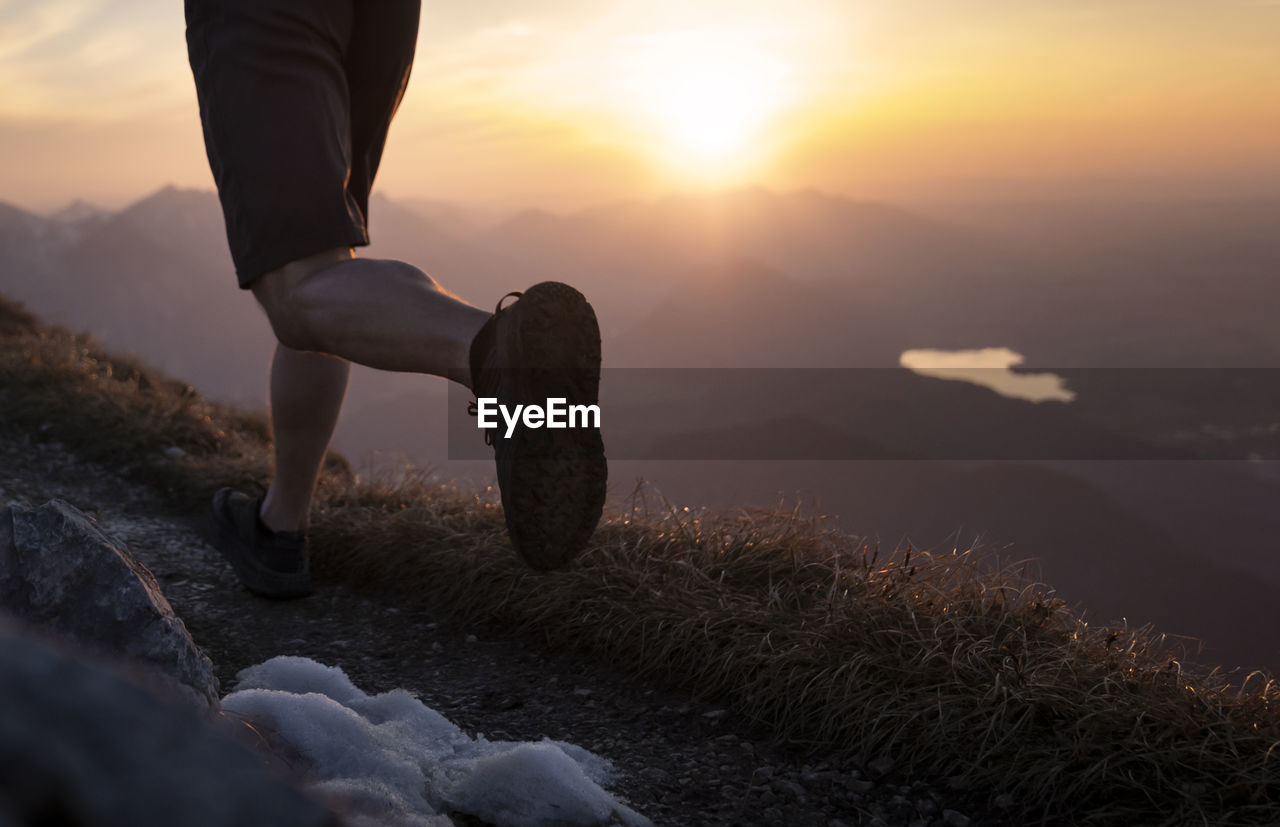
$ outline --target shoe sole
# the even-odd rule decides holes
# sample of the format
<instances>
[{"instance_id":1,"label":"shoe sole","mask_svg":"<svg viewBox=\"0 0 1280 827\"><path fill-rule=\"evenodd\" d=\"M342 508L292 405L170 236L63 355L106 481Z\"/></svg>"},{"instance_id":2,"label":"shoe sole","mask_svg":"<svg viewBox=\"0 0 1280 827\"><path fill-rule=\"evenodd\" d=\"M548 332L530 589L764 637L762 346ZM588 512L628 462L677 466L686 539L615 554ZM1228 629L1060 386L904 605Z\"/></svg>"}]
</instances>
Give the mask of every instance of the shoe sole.
<instances>
[{"instance_id":1,"label":"shoe sole","mask_svg":"<svg viewBox=\"0 0 1280 827\"><path fill-rule=\"evenodd\" d=\"M207 518L214 541L213 546L232 567L242 584L252 592L261 596L276 599L290 599L304 597L315 592L309 574L292 574L275 571L264 566L249 555L235 525L222 517L217 508L216 499L207 512Z\"/></svg>"},{"instance_id":2,"label":"shoe sole","mask_svg":"<svg viewBox=\"0 0 1280 827\"><path fill-rule=\"evenodd\" d=\"M586 546L602 515L607 483L607 465L599 428L533 429L521 427L512 438L510 447L511 480L504 504L508 532L517 553L534 569L549 570L563 567ZM598 405L601 352L599 326L593 309L580 292L564 284L549 282L530 287L520 299L519 325L514 332L523 363L524 387L537 389L540 400L563 396L570 405Z\"/></svg>"}]
</instances>

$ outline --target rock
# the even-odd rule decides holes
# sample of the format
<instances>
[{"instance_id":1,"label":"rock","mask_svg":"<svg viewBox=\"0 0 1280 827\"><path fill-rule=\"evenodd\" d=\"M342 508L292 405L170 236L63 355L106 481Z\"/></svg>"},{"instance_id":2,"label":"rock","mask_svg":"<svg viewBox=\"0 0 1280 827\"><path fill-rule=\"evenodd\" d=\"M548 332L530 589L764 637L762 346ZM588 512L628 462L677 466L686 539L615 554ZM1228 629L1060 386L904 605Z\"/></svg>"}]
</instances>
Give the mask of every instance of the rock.
<instances>
[{"instance_id":1,"label":"rock","mask_svg":"<svg viewBox=\"0 0 1280 827\"><path fill-rule=\"evenodd\" d=\"M832 781L836 774L829 770L815 770L802 771L801 776L801 781L807 785L821 785L826 784Z\"/></svg>"},{"instance_id":2,"label":"rock","mask_svg":"<svg viewBox=\"0 0 1280 827\"><path fill-rule=\"evenodd\" d=\"M877 776L884 776L890 773L893 769L895 765L893 759L887 756L882 756L871 761L866 767Z\"/></svg>"},{"instance_id":3,"label":"rock","mask_svg":"<svg viewBox=\"0 0 1280 827\"><path fill-rule=\"evenodd\" d=\"M943 809L943 822L950 827L969 827L971 821L969 817L958 811L950 809Z\"/></svg>"},{"instance_id":4,"label":"rock","mask_svg":"<svg viewBox=\"0 0 1280 827\"><path fill-rule=\"evenodd\" d=\"M213 827L230 824L270 824L285 827L338 826L338 817L265 767L261 758L214 727L187 704L175 703L172 696L158 696L106 665L83 660L49 644L19 635L15 624L0 622L0 736L0 822L7 824L126 824L135 827Z\"/></svg>"},{"instance_id":5,"label":"rock","mask_svg":"<svg viewBox=\"0 0 1280 827\"><path fill-rule=\"evenodd\" d=\"M211 662L196 645L162 593L153 575L130 555L123 545L106 536L89 517L63 501L53 500L34 510L11 505L0 513L0 607L40 630L70 638L85 648L116 658L123 656L156 669L200 707L210 712L218 710L218 685Z\"/></svg>"},{"instance_id":6,"label":"rock","mask_svg":"<svg viewBox=\"0 0 1280 827\"><path fill-rule=\"evenodd\" d=\"M671 777L669 773L658 767L649 766L640 769L638 775L647 782L654 784L665 784L670 783Z\"/></svg>"}]
</instances>

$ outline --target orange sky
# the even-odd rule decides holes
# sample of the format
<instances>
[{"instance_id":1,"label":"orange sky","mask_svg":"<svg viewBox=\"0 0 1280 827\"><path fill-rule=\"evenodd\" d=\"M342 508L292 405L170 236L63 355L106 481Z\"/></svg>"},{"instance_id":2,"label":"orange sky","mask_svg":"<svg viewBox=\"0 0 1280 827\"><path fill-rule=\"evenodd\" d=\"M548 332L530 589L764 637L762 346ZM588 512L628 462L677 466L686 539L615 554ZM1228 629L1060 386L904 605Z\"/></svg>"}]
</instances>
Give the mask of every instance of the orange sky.
<instances>
[{"instance_id":1,"label":"orange sky","mask_svg":"<svg viewBox=\"0 0 1280 827\"><path fill-rule=\"evenodd\" d=\"M387 150L379 183L386 194L484 203L568 206L679 189L757 183L892 198L1109 192L1133 196L1280 192L1280 0L905 0L669 1L649 0L433 3L423 10L418 62ZM0 6L0 200L44 210L79 197L116 205L168 183L210 188L186 57L180 4L163 0L10 0Z\"/></svg>"}]
</instances>

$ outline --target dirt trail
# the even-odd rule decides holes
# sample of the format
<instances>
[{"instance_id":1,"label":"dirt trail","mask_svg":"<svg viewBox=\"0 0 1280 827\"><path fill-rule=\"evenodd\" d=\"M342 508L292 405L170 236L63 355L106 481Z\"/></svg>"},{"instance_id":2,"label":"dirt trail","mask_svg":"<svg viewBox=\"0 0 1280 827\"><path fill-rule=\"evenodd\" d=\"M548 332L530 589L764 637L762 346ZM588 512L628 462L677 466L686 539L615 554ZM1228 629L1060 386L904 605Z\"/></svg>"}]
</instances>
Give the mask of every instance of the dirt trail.
<instances>
[{"instance_id":1,"label":"dirt trail","mask_svg":"<svg viewBox=\"0 0 1280 827\"><path fill-rule=\"evenodd\" d=\"M484 627L461 627L404 600L323 584L315 596L282 604L260 599L245 591L200 533L198 515L176 515L160 493L80 461L56 443L41 442L0 418L0 507L12 502L34 506L57 496L91 515L154 573L171 604L215 664L224 694L234 688L237 671L276 655L299 655L342 668L364 691L375 693L402 686L469 732L497 740L536 740L545 736L578 744L611 760L623 775L612 789L657 824L708 824L838 825L843 824L964 825L976 806L963 792L887 776L873 780L850 765L840 766L771 742L766 732L726 710L618 673L595 661L538 647L535 634L517 641Z\"/></svg>"}]
</instances>

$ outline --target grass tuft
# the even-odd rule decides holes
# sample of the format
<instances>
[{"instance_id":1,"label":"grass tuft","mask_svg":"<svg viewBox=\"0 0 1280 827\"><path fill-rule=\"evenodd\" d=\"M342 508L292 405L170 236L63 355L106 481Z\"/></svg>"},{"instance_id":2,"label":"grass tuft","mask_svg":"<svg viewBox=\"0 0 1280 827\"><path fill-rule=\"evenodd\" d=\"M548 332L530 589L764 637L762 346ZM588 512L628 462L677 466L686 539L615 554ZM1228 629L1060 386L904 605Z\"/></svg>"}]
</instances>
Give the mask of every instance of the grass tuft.
<instances>
[{"instance_id":1,"label":"grass tuft","mask_svg":"<svg viewBox=\"0 0 1280 827\"><path fill-rule=\"evenodd\" d=\"M538 635L550 646L587 652L725 705L769 727L780 738L821 752L866 760L887 756L904 772L946 777L956 788L1013 796L1021 822L1066 820L1081 824L1273 824L1280 821L1280 694L1273 678L1258 672L1245 679L1182 662L1174 647L1150 628L1100 628L1082 622L1049 589L967 551L887 553L828 528L817 514L783 509L714 513L677 510L642 488L626 511L607 514L586 553L567 571L544 575L521 566L508 547L500 508L492 491L470 491L412 473L358 483L337 457L327 465L312 526L317 576L400 592L466 618ZM170 493L178 504L197 508L216 486L266 481L270 435L263 419L205 401L190 388L101 351L85 338L38 325L19 309L0 300L0 396L4 418Z\"/></svg>"}]
</instances>

